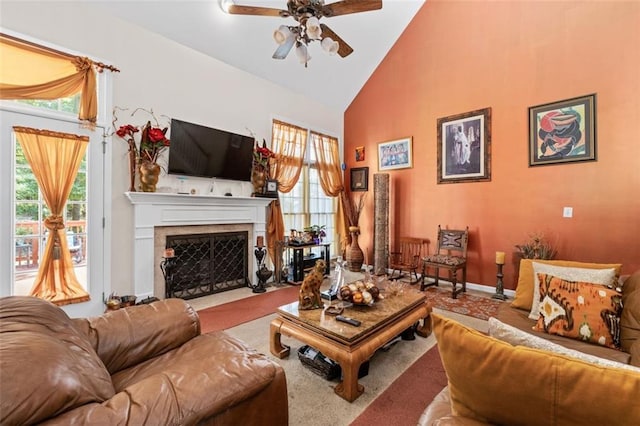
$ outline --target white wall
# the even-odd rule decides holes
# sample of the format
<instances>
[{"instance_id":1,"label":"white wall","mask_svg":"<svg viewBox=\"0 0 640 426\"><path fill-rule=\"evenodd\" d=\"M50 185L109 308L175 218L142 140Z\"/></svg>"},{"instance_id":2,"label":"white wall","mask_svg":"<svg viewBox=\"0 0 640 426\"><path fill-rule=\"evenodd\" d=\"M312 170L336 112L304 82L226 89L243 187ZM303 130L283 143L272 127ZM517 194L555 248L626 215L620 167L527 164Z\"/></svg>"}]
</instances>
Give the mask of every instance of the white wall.
<instances>
[{"instance_id":1,"label":"white wall","mask_svg":"<svg viewBox=\"0 0 640 426\"><path fill-rule=\"evenodd\" d=\"M0 27L20 33L114 65L122 71L113 76L113 105L126 108L152 108L156 114L163 115L243 134L248 134L247 128L252 130L258 138L270 141L271 117L278 117L300 123L343 138L343 112L331 110L323 105L180 45L162 37L100 12L97 8L83 2L61 2L1 1L0 6ZM106 287L121 294L129 294L132 289L133 208L123 194L128 188L126 143L115 137L112 141L112 206L107 220L111 222L111 275L112 281ZM172 185L162 180L159 185Z\"/></svg>"}]
</instances>

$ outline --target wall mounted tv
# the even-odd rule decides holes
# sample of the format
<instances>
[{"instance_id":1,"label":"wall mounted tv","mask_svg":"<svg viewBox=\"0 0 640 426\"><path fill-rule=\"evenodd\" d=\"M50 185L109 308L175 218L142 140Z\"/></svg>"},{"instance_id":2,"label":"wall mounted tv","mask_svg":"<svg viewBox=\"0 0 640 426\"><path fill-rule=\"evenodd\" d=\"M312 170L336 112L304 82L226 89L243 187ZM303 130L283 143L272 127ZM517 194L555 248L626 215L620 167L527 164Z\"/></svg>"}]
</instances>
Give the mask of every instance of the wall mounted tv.
<instances>
[{"instance_id":1,"label":"wall mounted tv","mask_svg":"<svg viewBox=\"0 0 640 426\"><path fill-rule=\"evenodd\" d=\"M168 173L177 175L216 178L244 181L251 181L251 175L254 141L252 137L237 134L175 119L171 119L171 125Z\"/></svg>"}]
</instances>

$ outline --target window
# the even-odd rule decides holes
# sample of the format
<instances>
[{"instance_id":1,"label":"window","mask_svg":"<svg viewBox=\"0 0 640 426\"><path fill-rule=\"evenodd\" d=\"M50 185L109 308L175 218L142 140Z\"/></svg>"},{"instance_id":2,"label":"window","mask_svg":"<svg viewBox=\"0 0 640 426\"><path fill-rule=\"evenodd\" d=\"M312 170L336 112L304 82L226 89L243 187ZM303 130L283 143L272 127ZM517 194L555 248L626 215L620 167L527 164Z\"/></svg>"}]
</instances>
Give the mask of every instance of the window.
<instances>
[{"instance_id":1,"label":"window","mask_svg":"<svg viewBox=\"0 0 640 426\"><path fill-rule=\"evenodd\" d=\"M15 149L14 173L15 177L14 200L14 242L16 250L14 264L14 295L29 295L35 278L37 274L48 232L42 221L51 214L39 189L38 184L30 166L25 158L21 145L17 141L14 145ZM87 160L85 155L73 185L71 193L67 202L63 217L67 232L67 242L73 261L76 265L76 275L83 286L87 290L86 274L87 232Z\"/></svg>"},{"instance_id":2,"label":"window","mask_svg":"<svg viewBox=\"0 0 640 426\"><path fill-rule=\"evenodd\" d=\"M326 236L323 241L331 244L330 251L335 254L339 252L338 239L335 228L337 205L337 199L326 195L321 186L315 153L307 140L306 156L300 178L290 193L281 193L280 198L286 235L290 229L301 231L306 227L314 225L326 226L325 230Z\"/></svg>"}]
</instances>

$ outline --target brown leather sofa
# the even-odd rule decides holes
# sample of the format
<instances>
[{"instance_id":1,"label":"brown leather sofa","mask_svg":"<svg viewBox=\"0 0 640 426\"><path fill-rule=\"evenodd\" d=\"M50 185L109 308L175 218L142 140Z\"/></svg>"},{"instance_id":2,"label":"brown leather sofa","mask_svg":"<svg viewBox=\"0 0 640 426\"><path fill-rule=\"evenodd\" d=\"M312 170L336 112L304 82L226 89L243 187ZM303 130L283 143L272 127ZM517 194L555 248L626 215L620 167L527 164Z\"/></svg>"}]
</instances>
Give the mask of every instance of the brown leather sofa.
<instances>
[{"instance_id":1,"label":"brown leather sofa","mask_svg":"<svg viewBox=\"0 0 640 426\"><path fill-rule=\"evenodd\" d=\"M70 319L63 310L48 302L33 297L8 297L0 299L0 424L50 424L145 425L239 424L246 425L288 425L287 387L284 371L279 365L223 332L202 334L197 313L181 299L169 299L110 312L95 318Z\"/></svg>"},{"instance_id":2,"label":"brown leather sofa","mask_svg":"<svg viewBox=\"0 0 640 426\"><path fill-rule=\"evenodd\" d=\"M621 316L621 349L617 350L558 336L537 332L531 329L535 321L528 318L529 311L512 307L509 303L503 304L496 317L502 322L565 347L602 358L640 367L640 269L623 281L622 292L623 310ZM452 401L449 387L445 387L434 399L426 409L420 418L419 425L453 425L466 426L499 423L469 416L456 413L452 406ZM581 383L576 382L574 387L596 387L601 394L601 398L596 405L601 407L603 412L617 412L619 416L615 416L606 424L638 424L640 414L638 409L632 414L627 410L608 410L607 405L622 392L637 393L640 388L640 370L628 372L629 377L635 376L636 383L631 386L634 390L611 387L602 390L595 385L598 371L579 375ZM490 407L485 406L488 412L499 409L505 400L508 404L502 408L502 413L519 409L515 403L509 404L509 400L514 402L519 398L516 394L522 386L513 387L517 380L531 380L532 373L523 371L508 371L509 367L503 364L498 370L512 379L504 382ZM564 417L567 404L571 403L572 397L557 397L558 406L554 408L556 414L550 418L547 424L588 424L583 422L573 423L571 418ZM533 414L522 408L519 424L537 424L531 421ZM541 387L535 395L523 393L520 398L535 400L547 392ZM458 399L458 404L479 404L479 399L466 401ZM473 354L469 350L465 350L466 356L473 358ZM480 351L479 355L488 353L488 347ZM472 375L476 373L470 373L468 381L473 381ZM594 419L590 424L599 424ZM549 358L557 355L549 353ZM482 361L487 366L487 358ZM605 371L605 375L614 373ZM477 367L484 370L489 368ZM583 368L576 365L576 369ZM477 391L482 393L482 388ZM448 376L452 373L447 371Z\"/></svg>"}]
</instances>

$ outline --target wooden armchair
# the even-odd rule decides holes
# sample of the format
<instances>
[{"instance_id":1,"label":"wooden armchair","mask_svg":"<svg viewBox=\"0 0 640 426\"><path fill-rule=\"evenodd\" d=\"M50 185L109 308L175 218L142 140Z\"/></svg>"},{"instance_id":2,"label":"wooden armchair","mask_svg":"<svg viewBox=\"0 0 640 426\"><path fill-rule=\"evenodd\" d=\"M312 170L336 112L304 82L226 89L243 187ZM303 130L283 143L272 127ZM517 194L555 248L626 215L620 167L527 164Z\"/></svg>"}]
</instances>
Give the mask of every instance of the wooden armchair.
<instances>
[{"instance_id":1,"label":"wooden armchair","mask_svg":"<svg viewBox=\"0 0 640 426\"><path fill-rule=\"evenodd\" d=\"M396 280L405 276L404 273L408 273L411 285L419 281L417 270L422 268L422 258L428 254L428 246L429 240L425 239L408 237L400 237L397 244L395 251L391 252L389 258L389 268L391 271L390 280ZM399 274L395 277L396 272ZM411 277L415 277L415 280Z\"/></svg>"},{"instance_id":2,"label":"wooden armchair","mask_svg":"<svg viewBox=\"0 0 640 426\"><path fill-rule=\"evenodd\" d=\"M452 297L454 300L459 292L466 292L466 285L467 265L466 263L468 239L468 226L463 230L453 230L441 229L440 224L438 227L438 239L437 248L435 254L425 257L422 278L421 290L428 286L433 285L438 286L439 274L439 269L445 269L449 271L449 277L452 284ZM424 279L429 268L435 268L435 281L426 285ZM462 277L461 288L457 288L457 275L458 271L462 271Z\"/></svg>"}]
</instances>

